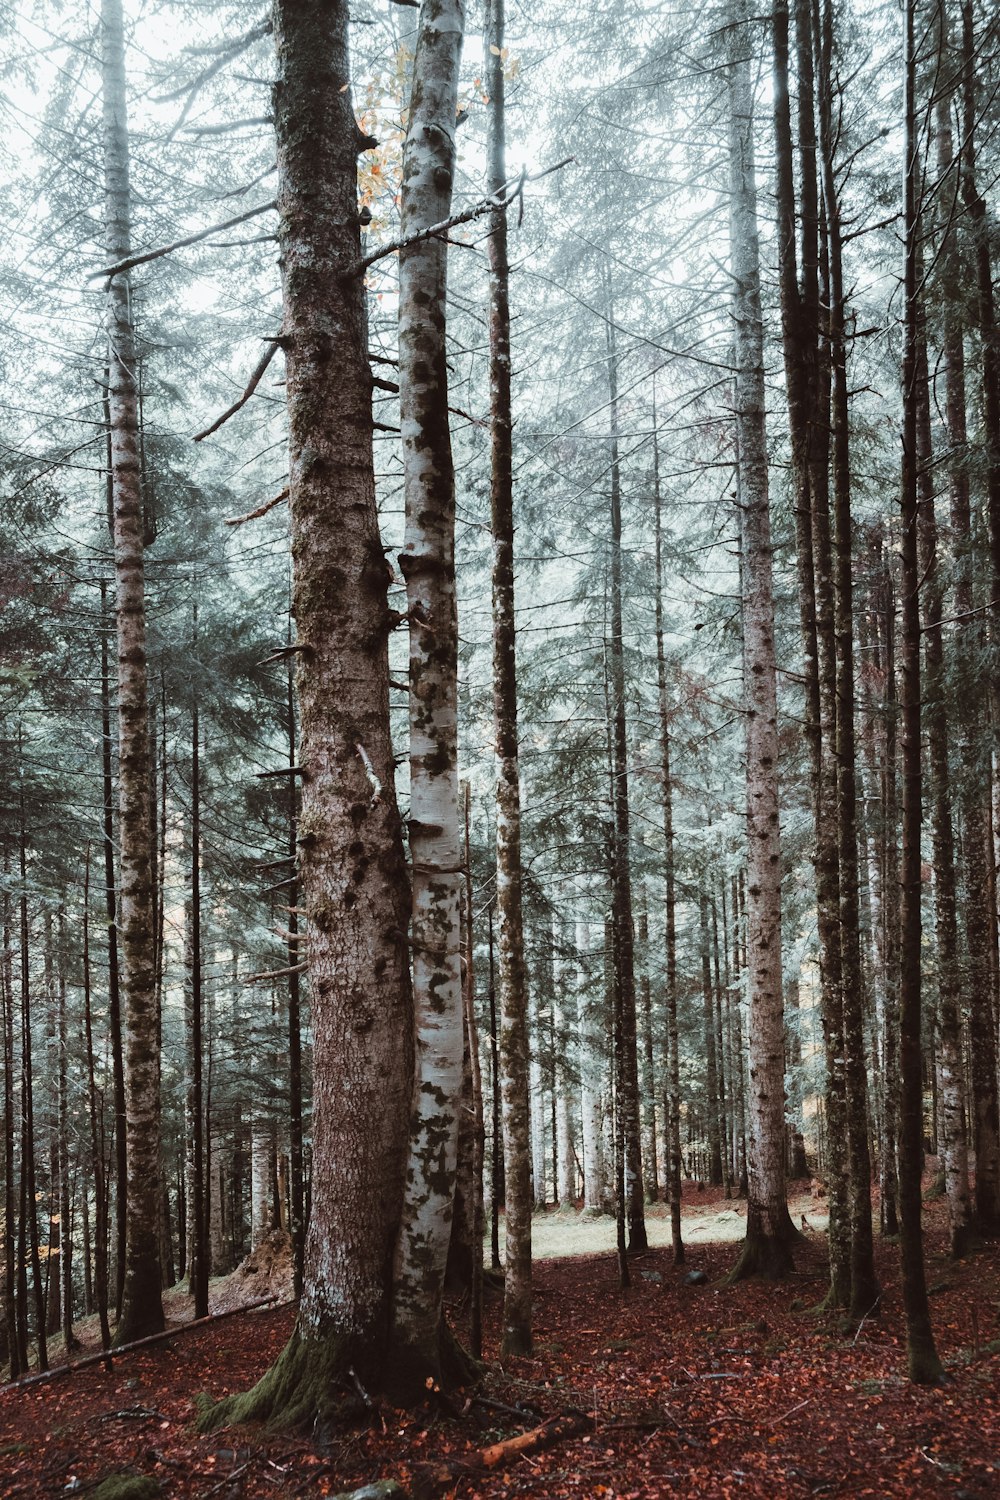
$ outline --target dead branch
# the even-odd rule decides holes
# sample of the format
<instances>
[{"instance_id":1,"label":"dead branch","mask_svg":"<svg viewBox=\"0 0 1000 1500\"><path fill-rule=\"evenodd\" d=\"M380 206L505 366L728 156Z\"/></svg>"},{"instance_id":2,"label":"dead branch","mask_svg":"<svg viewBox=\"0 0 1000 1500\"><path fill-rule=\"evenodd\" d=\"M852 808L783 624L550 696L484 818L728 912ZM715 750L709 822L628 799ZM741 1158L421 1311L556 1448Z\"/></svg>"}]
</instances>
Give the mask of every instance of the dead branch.
<instances>
[{"instance_id":1,"label":"dead branch","mask_svg":"<svg viewBox=\"0 0 1000 1500\"><path fill-rule=\"evenodd\" d=\"M245 524L266 514L272 509L289 498L289 488L285 487L278 495L247 513L236 517L226 519L224 523L228 526L233 527ZM231 415L233 411L237 410L238 406L233 408L226 415ZM207 436L208 432L198 435L202 437ZM225 416L220 421L225 420ZM267 658L271 660L275 658Z\"/></svg>"},{"instance_id":2,"label":"dead branch","mask_svg":"<svg viewBox=\"0 0 1000 1500\"><path fill-rule=\"evenodd\" d=\"M93 273L88 279L93 280L103 277L110 281L113 277L138 266L199 242L266 212L276 209L278 201L272 200L211 227L149 251L129 257L116 264Z\"/></svg>"},{"instance_id":3,"label":"dead branch","mask_svg":"<svg viewBox=\"0 0 1000 1500\"><path fill-rule=\"evenodd\" d=\"M280 335L268 341L268 346L253 371L242 395L208 427L194 436L193 441L197 443L214 433L228 420L245 406L252 396L275 355L280 343ZM268 503L262 511L251 513L253 515L265 513L283 497L279 496L273 501ZM225 524L233 525L251 517L243 517ZM282 495L287 496L287 488Z\"/></svg>"},{"instance_id":4,"label":"dead branch","mask_svg":"<svg viewBox=\"0 0 1000 1500\"><path fill-rule=\"evenodd\" d=\"M521 197L526 184L539 180L565 167L574 161L575 157L571 156L535 174L522 173L504 185L499 191L484 198L471 207L406 238L391 242L352 264L343 274L344 280L359 275L379 260L406 248L447 235L452 228L478 219L492 212L506 210L513 202Z\"/></svg>"},{"instance_id":5,"label":"dead branch","mask_svg":"<svg viewBox=\"0 0 1000 1500\"><path fill-rule=\"evenodd\" d=\"M257 665L262 666L274 663L296 653L306 653L311 649L306 642L295 642L278 648L270 655L260 661Z\"/></svg>"},{"instance_id":6,"label":"dead branch","mask_svg":"<svg viewBox=\"0 0 1000 1500\"><path fill-rule=\"evenodd\" d=\"M222 122L211 125L185 127L185 133L199 137L214 136L219 136L239 129L274 124L273 116L269 115L246 117L230 122Z\"/></svg>"},{"instance_id":7,"label":"dead branch","mask_svg":"<svg viewBox=\"0 0 1000 1500\"><path fill-rule=\"evenodd\" d=\"M542 1451L561 1441L591 1429L594 1424L592 1415L579 1411L571 1411L559 1415L533 1430L499 1442L481 1451L480 1460L486 1468L493 1468L514 1455L526 1455Z\"/></svg>"},{"instance_id":8,"label":"dead branch","mask_svg":"<svg viewBox=\"0 0 1000 1500\"><path fill-rule=\"evenodd\" d=\"M306 971L309 967L308 962L304 961L297 964L270 971L261 972L253 975L247 976L245 982L251 984L285 977Z\"/></svg>"},{"instance_id":9,"label":"dead branch","mask_svg":"<svg viewBox=\"0 0 1000 1500\"><path fill-rule=\"evenodd\" d=\"M168 1339L235 1315L259 1309L273 1304L278 1300L274 1295L244 1306L205 1316L118 1347L112 1347L45 1371L25 1376L0 1387L0 1391L44 1383L100 1363L109 1363L125 1354L162 1342Z\"/></svg>"},{"instance_id":10,"label":"dead branch","mask_svg":"<svg viewBox=\"0 0 1000 1500\"><path fill-rule=\"evenodd\" d=\"M304 765L295 765L275 768L262 771L254 774L259 778L265 778L283 776L300 776L305 774L306 768Z\"/></svg>"}]
</instances>

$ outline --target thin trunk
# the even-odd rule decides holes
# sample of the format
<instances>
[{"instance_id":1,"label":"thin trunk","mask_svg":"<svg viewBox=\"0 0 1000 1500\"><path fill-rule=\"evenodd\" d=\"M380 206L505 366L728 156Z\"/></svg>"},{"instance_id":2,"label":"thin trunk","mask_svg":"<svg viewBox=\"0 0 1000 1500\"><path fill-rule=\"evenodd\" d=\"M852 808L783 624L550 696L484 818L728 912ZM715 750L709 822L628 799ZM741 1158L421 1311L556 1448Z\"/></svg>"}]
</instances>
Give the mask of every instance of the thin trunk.
<instances>
[{"instance_id":1,"label":"thin trunk","mask_svg":"<svg viewBox=\"0 0 1000 1500\"><path fill-rule=\"evenodd\" d=\"M101 579L101 680L103 822L104 889L107 927L108 989L108 1021L111 1041L115 1167L115 1315L121 1314L126 1258L127 1181L127 1132L125 1106L125 1085L118 938L118 918L115 851L113 757L109 647L110 620L107 607L107 584ZM108 484L110 493L113 473L109 457ZM111 431L109 422L107 442L110 455Z\"/></svg>"},{"instance_id":2,"label":"thin trunk","mask_svg":"<svg viewBox=\"0 0 1000 1500\"><path fill-rule=\"evenodd\" d=\"M17 1263L15 1233L17 1218L17 1202L15 1190L15 1109L12 908L9 848L4 844L4 883L2 897L3 921L3 971L0 977L0 998L2 1005L4 1072L4 1184L5 1188L3 1233L4 1243L4 1320L7 1337L10 1380L15 1380L23 1373L18 1332L17 1295Z\"/></svg>"},{"instance_id":3,"label":"thin trunk","mask_svg":"<svg viewBox=\"0 0 1000 1500\"><path fill-rule=\"evenodd\" d=\"M914 18L915 0L904 0L904 343L902 377L903 415L901 491L901 623L902 829L900 928L899 1111L898 1167L901 1265L909 1376L914 1382L938 1384L943 1372L935 1348L926 1289L921 1216L921 1179L923 1136L921 1056L921 714L920 629L918 551L918 408L919 350L922 327L918 274L920 225L919 197L920 162L915 97Z\"/></svg>"},{"instance_id":4,"label":"thin trunk","mask_svg":"<svg viewBox=\"0 0 1000 1500\"><path fill-rule=\"evenodd\" d=\"M980 342L982 410L984 432L989 556L988 597L990 642L995 656L1000 646L1000 331L997 326L991 254L991 226L986 202L979 189L976 126L980 108L972 0L963 0L963 122L962 191L970 224L976 283L976 318ZM977 896L978 887L967 892L966 921L971 964L969 998L975 1045L972 1050L973 1129L976 1164L975 1208L977 1227L991 1234L1000 1232L1000 1106L998 1102L995 1000L996 986L990 959L995 950L997 926L995 899L984 912ZM970 876L996 865L991 848L987 856L983 815L969 805L966 836L971 856ZM993 670L989 678L994 757L1000 737L1000 674ZM967 793L970 801L985 780L981 762Z\"/></svg>"},{"instance_id":5,"label":"thin trunk","mask_svg":"<svg viewBox=\"0 0 1000 1500\"><path fill-rule=\"evenodd\" d=\"M118 663L120 910L125 1006L125 1111L127 1158L127 1209L124 1290L116 1340L128 1343L164 1327L158 1247L160 1094L160 1060L157 1046L152 873L155 851L150 846L150 776L142 515L133 295L128 271L112 278L108 286L109 366L108 404L110 418ZM110 262L125 260L130 252L129 142L126 104L125 49L121 0L102 0L104 169L106 216L105 248Z\"/></svg>"},{"instance_id":6,"label":"thin trunk","mask_svg":"<svg viewBox=\"0 0 1000 1500\"><path fill-rule=\"evenodd\" d=\"M85 858L82 923L84 1007L84 1031L86 1048L91 1152L95 1202L94 1241L94 1278L102 1348L110 1347L111 1338L108 1314L108 1231L107 1214L108 1202L104 1166L104 1101L97 1088L93 1034L89 924L90 848L88 842Z\"/></svg>"},{"instance_id":7,"label":"thin trunk","mask_svg":"<svg viewBox=\"0 0 1000 1500\"><path fill-rule=\"evenodd\" d=\"M21 1191L20 1260L25 1267L29 1255L34 1295L38 1369L48 1369L46 1341L46 1302L40 1255L37 1205L35 1147L33 1055L32 1048L29 949L25 808L23 782L19 791L19 860L20 894L19 903L21 1007L21 1114L20 1150L21 1160ZM27 1307L25 1295L23 1324L27 1331Z\"/></svg>"},{"instance_id":8,"label":"thin trunk","mask_svg":"<svg viewBox=\"0 0 1000 1500\"><path fill-rule=\"evenodd\" d=\"M710 937L708 917L708 898L702 889L698 897L703 1016L702 1037L706 1073L704 1103L708 1156L707 1175L711 1185L719 1185L723 1182L722 1153L719 1124L718 1066L714 992L712 981Z\"/></svg>"},{"instance_id":9,"label":"thin trunk","mask_svg":"<svg viewBox=\"0 0 1000 1500\"><path fill-rule=\"evenodd\" d=\"M616 953L620 1006L620 1058L617 1108L624 1140L624 1172L630 1253L643 1253L648 1247L644 1213L639 1092L629 792L623 620L623 574L621 474L619 447L618 359L610 269L605 265L605 283L607 364L610 399L610 638L608 655L611 717L613 837L612 887L615 911Z\"/></svg>"},{"instance_id":10,"label":"thin trunk","mask_svg":"<svg viewBox=\"0 0 1000 1500\"><path fill-rule=\"evenodd\" d=\"M502 1353L530 1355L532 1342L531 1212L532 1208L529 1103L528 987L524 962L514 594L514 550L509 283L506 214L498 208L488 218L491 451L491 523L493 538L493 682L497 775L497 910L499 929L500 1052L503 1125L506 1248ZM505 44L504 0L488 0L484 36L484 72L489 100L487 190L495 194L506 180L506 137L503 51Z\"/></svg>"},{"instance_id":11,"label":"thin trunk","mask_svg":"<svg viewBox=\"0 0 1000 1500\"><path fill-rule=\"evenodd\" d=\"M57 1117L60 1234L59 1285L60 1322L63 1338L63 1346L67 1357L78 1344L73 1331L73 1301L71 1211L69 1132L69 1078L66 964L66 928L65 909L60 905L58 917L59 943L58 966L58 1021L57 1038L58 1094Z\"/></svg>"},{"instance_id":12,"label":"thin trunk","mask_svg":"<svg viewBox=\"0 0 1000 1500\"><path fill-rule=\"evenodd\" d=\"M664 898L666 969L664 997L667 1053L667 1076L664 1083L668 1170L667 1193L671 1216L673 1259L675 1265L683 1264L684 1256L681 1222L681 1190L680 1093L677 979L676 892L670 714L666 675L664 605L663 522L657 422L654 403L653 430L655 552L655 618L664 846Z\"/></svg>"},{"instance_id":13,"label":"thin trunk","mask_svg":"<svg viewBox=\"0 0 1000 1500\"><path fill-rule=\"evenodd\" d=\"M203 1007L200 880L201 875L200 746L200 721L198 699L195 691L191 716L191 741L190 920L191 1116L192 1146L192 1188L189 1209L193 1227L190 1278L196 1319L208 1314L208 1286L210 1267L206 1184L205 1109L203 1070ZM197 604L192 617L195 636L197 631Z\"/></svg>"}]
</instances>

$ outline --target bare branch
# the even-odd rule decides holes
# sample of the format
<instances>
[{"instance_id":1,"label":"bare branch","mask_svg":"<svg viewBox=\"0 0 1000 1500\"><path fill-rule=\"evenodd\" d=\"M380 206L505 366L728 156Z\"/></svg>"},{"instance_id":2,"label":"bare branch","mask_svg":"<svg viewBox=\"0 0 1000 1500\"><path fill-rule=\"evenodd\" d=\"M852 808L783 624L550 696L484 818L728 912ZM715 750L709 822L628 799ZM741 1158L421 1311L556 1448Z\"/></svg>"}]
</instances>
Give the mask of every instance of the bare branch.
<instances>
[{"instance_id":1,"label":"bare branch","mask_svg":"<svg viewBox=\"0 0 1000 1500\"><path fill-rule=\"evenodd\" d=\"M199 442L215 432L250 400L279 347L280 335L272 339L251 375L248 383L243 393L234 404L221 415L208 427L193 437L193 442ZM234 521L226 524L236 524Z\"/></svg>"},{"instance_id":2,"label":"bare branch","mask_svg":"<svg viewBox=\"0 0 1000 1500\"><path fill-rule=\"evenodd\" d=\"M113 277L138 266L209 238L213 235L235 226L261 214L274 210L277 206L276 200L272 200L211 227L152 250L128 258L114 265L92 273L88 279L93 280L103 277L110 281Z\"/></svg>"},{"instance_id":3,"label":"bare branch","mask_svg":"<svg viewBox=\"0 0 1000 1500\"><path fill-rule=\"evenodd\" d=\"M218 136L243 128L274 124L273 116L267 115L241 118L230 122L221 122L213 125L185 127L185 133L197 136Z\"/></svg>"},{"instance_id":4,"label":"bare branch","mask_svg":"<svg viewBox=\"0 0 1000 1500\"><path fill-rule=\"evenodd\" d=\"M354 263L343 274L345 279L359 275L377 261L401 250L434 238L446 237L452 228L471 222L498 210L503 210L522 197L525 184L542 179L575 161L575 157L571 156L537 173L529 175L523 172L515 179L511 179L499 192L482 199L471 207L409 237L392 242Z\"/></svg>"},{"instance_id":5,"label":"bare branch","mask_svg":"<svg viewBox=\"0 0 1000 1500\"><path fill-rule=\"evenodd\" d=\"M275 497L245 514L231 518L226 519L224 524L231 527L242 525L250 521L261 517L281 503L289 498L289 489L287 486ZM267 658L271 660L275 658Z\"/></svg>"}]
</instances>

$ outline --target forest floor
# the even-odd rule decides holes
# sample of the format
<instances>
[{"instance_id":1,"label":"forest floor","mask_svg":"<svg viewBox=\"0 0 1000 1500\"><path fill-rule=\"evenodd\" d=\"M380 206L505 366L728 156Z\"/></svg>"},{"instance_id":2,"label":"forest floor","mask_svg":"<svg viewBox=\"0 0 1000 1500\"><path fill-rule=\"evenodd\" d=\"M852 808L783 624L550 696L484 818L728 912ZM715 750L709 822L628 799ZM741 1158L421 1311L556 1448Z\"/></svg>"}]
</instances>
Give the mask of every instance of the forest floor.
<instances>
[{"instance_id":1,"label":"forest floor","mask_svg":"<svg viewBox=\"0 0 1000 1500\"><path fill-rule=\"evenodd\" d=\"M720 1285L734 1258L732 1243L691 1243L685 1268L674 1269L668 1249L656 1248L632 1262L633 1287L622 1293L611 1254L541 1261L536 1270L536 1357L496 1363L501 1299L487 1298L485 1402L457 1402L463 1413L378 1411L363 1424L319 1439L235 1429L203 1438L193 1430L196 1397L244 1388L262 1373L288 1336L295 1313L290 1306L240 1314L118 1358L109 1374L100 1364L45 1384L0 1390L0 1495L9 1500L84 1494L102 1478L127 1469L156 1478L166 1500L227 1500L330 1495L379 1478L397 1479L413 1497L451 1495L461 1500L522 1496L648 1500L670 1494L708 1497L909 1496L983 1500L1000 1495L1000 1251L993 1245L956 1264L946 1257L944 1204L928 1203L928 1274L936 1335L951 1378L943 1389L912 1388L905 1379L897 1246L878 1244L884 1310L856 1331L813 1309L825 1290L825 1235L808 1231L791 1282ZM593 1427L548 1449L485 1468L479 1456L487 1446L574 1408L590 1414ZM694 1193L684 1216L738 1211L711 1193ZM683 1279L691 1269L704 1271L709 1281L691 1286Z\"/></svg>"}]
</instances>

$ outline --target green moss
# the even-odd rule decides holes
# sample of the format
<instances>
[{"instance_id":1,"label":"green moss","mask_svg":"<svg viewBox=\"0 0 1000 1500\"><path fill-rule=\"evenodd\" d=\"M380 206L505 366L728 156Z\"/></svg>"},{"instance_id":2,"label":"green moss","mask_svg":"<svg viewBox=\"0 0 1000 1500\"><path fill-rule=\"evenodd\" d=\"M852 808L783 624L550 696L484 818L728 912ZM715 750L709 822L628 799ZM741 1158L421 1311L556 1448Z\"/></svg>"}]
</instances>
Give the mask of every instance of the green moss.
<instances>
[{"instance_id":1,"label":"green moss","mask_svg":"<svg viewBox=\"0 0 1000 1500\"><path fill-rule=\"evenodd\" d=\"M161 1493L160 1483L154 1478L129 1472L123 1472L107 1477L91 1491L91 1500L155 1500Z\"/></svg>"},{"instance_id":2,"label":"green moss","mask_svg":"<svg viewBox=\"0 0 1000 1500\"><path fill-rule=\"evenodd\" d=\"M230 1425L261 1424L275 1430L293 1430L311 1426L316 1420L330 1417L343 1398L342 1378L347 1371L346 1343L341 1339L307 1340L296 1329L278 1358L256 1385L248 1391L234 1394L201 1411L197 1425L200 1432L211 1432Z\"/></svg>"}]
</instances>

